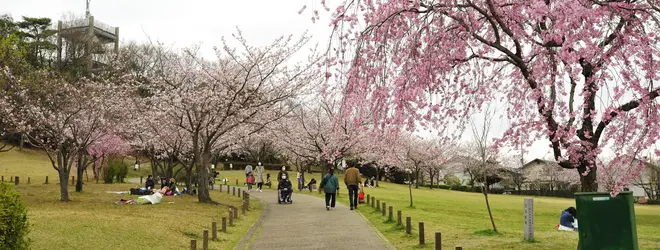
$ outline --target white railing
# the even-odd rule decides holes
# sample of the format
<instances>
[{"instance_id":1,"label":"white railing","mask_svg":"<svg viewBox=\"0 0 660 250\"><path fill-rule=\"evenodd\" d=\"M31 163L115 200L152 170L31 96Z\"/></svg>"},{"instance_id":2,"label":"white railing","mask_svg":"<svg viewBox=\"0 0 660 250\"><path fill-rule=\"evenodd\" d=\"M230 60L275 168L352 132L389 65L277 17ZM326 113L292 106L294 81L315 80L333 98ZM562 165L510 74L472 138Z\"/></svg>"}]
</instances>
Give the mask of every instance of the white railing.
<instances>
[{"instance_id":1,"label":"white railing","mask_svg":"<svg viewBox=\"0 0 660 250\"><path fill-rule=\"evenodd\" d=\"M73 28L84 27L88 27L89 25L89 19L85 18L83 19L79 19L71 21L63 22L62 27L64 29ZM111 34L115 34L115 27L109 25L99 21L95 20L94 21L94 27L102 30Z\"/></svg>"}]
</instances>

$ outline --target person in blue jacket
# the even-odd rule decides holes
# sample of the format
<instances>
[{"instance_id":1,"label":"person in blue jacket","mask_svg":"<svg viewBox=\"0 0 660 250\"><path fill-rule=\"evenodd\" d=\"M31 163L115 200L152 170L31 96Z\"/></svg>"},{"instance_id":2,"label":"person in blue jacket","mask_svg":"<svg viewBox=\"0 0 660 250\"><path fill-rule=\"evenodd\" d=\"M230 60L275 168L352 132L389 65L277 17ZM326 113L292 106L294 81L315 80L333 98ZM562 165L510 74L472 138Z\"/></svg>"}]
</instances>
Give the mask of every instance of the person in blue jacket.
<instances>
[{"instance_id":1,"label":"person in blue jacket","mask_svg":"<svg viewBox=\"0 0 660 250\"><path fill-rule=\"evenodd\" d=\"M560 225L577 231L577 229L573 224L575 220L577 217L577 212L575 207L570 207L562 211L560 218Z\"/></svg>"}]
</instances>

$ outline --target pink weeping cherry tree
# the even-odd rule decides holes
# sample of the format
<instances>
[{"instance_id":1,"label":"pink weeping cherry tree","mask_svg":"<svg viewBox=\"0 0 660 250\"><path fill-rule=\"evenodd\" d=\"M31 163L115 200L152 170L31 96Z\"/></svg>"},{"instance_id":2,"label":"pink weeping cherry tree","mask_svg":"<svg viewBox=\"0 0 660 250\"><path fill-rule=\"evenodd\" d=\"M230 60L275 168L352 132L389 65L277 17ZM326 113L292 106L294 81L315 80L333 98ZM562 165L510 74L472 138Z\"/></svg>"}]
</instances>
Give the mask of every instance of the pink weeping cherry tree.
<instances>
[{"instance_id":1,"label":"pink weeping cherry tree","mask_svg":"<svg viewBox=\"0 0 660 250\"><path fill-rule=\"evenodd\" d=\"M554 157L561 167L579 171L582 191L597 191L597 157L606 149L611 149L617 157L632 158L641 153L660 154L653 146L660 136L657 99L660 89L654 83L658 78L657 62L660 57L656 44L660 10L652 1L538 0L435 0L377 0L365 1L347 0L332 9L330 24L334 29L332 43L323 67L330 82L337 81L344 92L345 114L358 117L367 112L375 125L401 125L409 129L422 122L435 127L451 127L465 123L468 114L479 111L485 103L500 103L506 107L505 115L512 124L496 142L496 146L528 146L540 139L547 140ZM637 176L643 164L626 164L612 191L612 195ZM318 20L321 14L315 10L312 19ZM322 0L323 7L330 12L331 8Z\"/></svg>"}]
</instances>

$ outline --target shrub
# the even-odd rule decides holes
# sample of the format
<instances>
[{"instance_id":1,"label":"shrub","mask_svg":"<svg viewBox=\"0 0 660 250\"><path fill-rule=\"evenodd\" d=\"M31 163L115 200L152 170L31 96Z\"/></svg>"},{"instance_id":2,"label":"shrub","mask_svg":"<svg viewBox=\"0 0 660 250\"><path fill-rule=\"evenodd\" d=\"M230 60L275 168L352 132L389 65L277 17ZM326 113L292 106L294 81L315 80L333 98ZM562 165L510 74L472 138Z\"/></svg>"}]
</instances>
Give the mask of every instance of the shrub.
<instances>
[{"instance_id":1,"label":"shrub","mask_svg":"<svg viewBox=\"0 0 660 250\"><path fill-rule=\"evenodd\" d=\"M437 186L441 189L450 189L450 186L448 185L439 185Z\"/></svg>"},{"instance_id":2,"label":"shrub","mask_svg":"<svg viewBox=\"0 0 660 250\"><path fill-rule=\"evenodd\" d=\"M505 188L490 188L489 191L489 193L494 194L503 194L505 190L503 189Z\"/></svg>"},{"instance_id":3,"label":"shrub","mask_svg":"<svg viewBox=\"0 0 660 250\"><path fill-rule=\"evenodd\" d=\"M452 186L451 188L452 190L461 191L466 191L470 188L467 186L457 185L459 186Z\"/></svg>"},{"instance_id":4,"label":"shrub","mask_svg":"<svg viewBox=\"0 0 660 250\"><path fill-rule=\"evenodd\" d=\"M443 181L446 185L451 186L459 186L461 185L461 181L460 180L457 176L451 175L446 175L445 177L444 175Z\"/></svg>"},{"instance_id":5,"label":"shrub","mask_svg":"<svg viewBox=\"0 0 660 250\"><path fill-rule=\"evenodd\" d=\"M116 165L115 168L116 175L117 177L117 181L118 183L122 183L128 174L128 165L122 162L120 165Z\"/></svg>"},{"instance_id":6,"label":"shrub","mask_svg":"<svg viewBox=\"0 0 660 250\"><path fill-rule=\"evenodd\" d=\"M113 180L116 174L115 169L111 166L107 166L103 168L103 173L104 183L108 184L112 184L113 182Z\"/></svg>"},{"instance_id":7,"label":"shrub","mask_svg":"<svg viewBox=\"0 0 660 250\"><path fill-rule=\"evenodd\" d=\"M110 184L114 182L115 178L117 182L122 182L128 174L128 164L124 162L121 160L111 160L105 168L103 169L104 173L104 183Z\"/></svg>"},{"instance_id":8,"label":"shrub","mask_svg":"<svg viewBox=\"0 0 660 250\"><path fill-rule=\"evenodd\" d=\"M19 193L13 189L11 185L4 183L0 183L0 221L3 221L0 224L0 246L4 249L29 249L29 240L27 237L28 232L29 232L26 207L21 198Z\"/></svg>"}]
</instances>

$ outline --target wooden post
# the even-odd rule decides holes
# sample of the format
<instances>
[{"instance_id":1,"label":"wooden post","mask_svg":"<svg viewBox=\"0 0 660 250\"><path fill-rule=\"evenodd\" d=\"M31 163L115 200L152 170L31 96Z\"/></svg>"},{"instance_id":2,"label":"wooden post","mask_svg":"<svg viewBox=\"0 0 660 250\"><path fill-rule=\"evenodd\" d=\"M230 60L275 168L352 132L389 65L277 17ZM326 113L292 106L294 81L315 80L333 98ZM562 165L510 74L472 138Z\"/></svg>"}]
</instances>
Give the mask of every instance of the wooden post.
<instances>
[{"instance_id":1,"label":"wooden post","mask_svg":"<svg viewBox=\"0 0 660 250\"><path fill-rule=\"evenodd\" d=\"M242 197L241 196L241 190L239 187L238 192L238 198Z\"/></svg>"},{"instance_id":2,"label":"wooden post","mask_svg":"<svg viewBox=\"0 0 660 250\"><path fill-rule=\"evenodd\" d=\"M143 176L140 176L140 184L143 184Z\"/></svg>"},{"instance_id":3,"label":"wooden post","mask_svg":"<svg viewBox=\"0 0 660 250\"><path fill-rule=\"evenodd\" d=\"M424 224L423 222L419 222L418 230L419 232L419 245L422 246L425 244L424 226Z\"/></svg>"},{"instance_id":4,"label":"wooden post","mask_svg":"<svg viewBox=\"0 0 660 250\"><path fill-rule=\"evenodd\" d=\"M31 179L32 178L28 177L28 181L27 184L31 184Z\"/></svg>"},{"instance_id":5,"label":"wooden post","mask_svg":"<svg viewBox=\"0 0 660 250\"><path fill-rule=\"evenodd\" d=\"M191 243L190 248L192 250L196 250L197 244L196 240L195 239L191 239Z\"/></svg>"},{"instance_id":6,"label":"wooden post","mask_svg":"<svg viewBox=\"0 0 660 250\"><path fill-rule=\"evenodd\" d=\"M10 183L14 182L14 178L12 175L10 178Z\"/></svg>"},{"instance_id":7,"label":"wooden post","mask_svg":"<svg viewBox=\"0 0 660 250\"><path fill-rule=\"evenodd\" d=\"M19 178L17 175L14 180L15 185L18 185L19 183Z\"/></svg>"},{"instance_id":8,"label":"wooden post","mask_svg":"<svg viewBox=\"0 0 660 250\"><path fill-rule=\"evenodd\" d=\"M389 206L389 210L388 219L389 221L393 220L393 207L391 206Z\"/></svg>"},{"instance_id":9,"label":"wooden post","mask_svg":"<svg viewBox=\"0 0 660 250\"><path fill-rule=\"evenodd\" d=\"M368 205L371 203L370 200L370 194L367 194L367 198L366 201Z\"/></svg>"},{"instance_id":10,"label":"wooden post","mask_svg":"<svg viewBox=\"0 0 660 250\"><path fill-rule=\"evenodd\" d=\"M460 246L456 246L455 249L456 250L462 250L464 249Z\"/></svg>"},{"instance_id":11,"label":"wooden post","mask_svg":"<svg viewBox=\"0 0 660 250\"><path fill-rule=\"evenodd\" d=\"M245 200L242 204L242 215L245 215L246 213L246 205Z\"/></svg>"},{"instance_id":12,"label":"wooden post","mask_svg":"<svg viewBox=\"0 0 660 250\"><path fill-rule=\"evenodd\" d=\"M249 204L250 194L248 193L245 194L246 210L249 211Z\"/></svg>"},{"instance_id":13,"label":"wooden post","mask_svg":"<svg viewBox=\"0 0 660 250\"><path fill-rule=\"evenodd\" d=\"M222 221L221 230L224 234L225 233L227 232L226 227L227 229L227 217L222 217Z\"/></svg>"},{"instance_id":14,"label":"wooden post","mask_svg":"<svg viewBox=\"0 0 660 250\"><path fill-rule=\"evenodd\" d=\"M219 184L219 191L222 192L222 189L223 185L221 184Z\"/></svg>"},{"instance_id":15,"label":"wooden post","mask_svg":"<svg viewBox=\"0 0 660 250\"><path fill-rule=\"evenodd\" d=\"M377 211L380 210L380 200L376 200L376 207L377 205L376 209Z\"/></svg>"},{"instance_id":16,"label":"wooden post","mask_svg":"<svg viewBox=\"0 0 660 250\"><path fill-rule=\"evenodd\" d=\"M411 217L407 216L406 219L406 232L407 234L411 234Z\"/></svg>"},{"instance_id":17,"label":"wooden post","mask_svg":"<svg viewBox=\"0 0 660 250\"><path fill-rule=\"evenodd\" d=\"M235 180L235 185L238 185L238 179Z\"/></svg>"},{"instance_id":18,"label":"wooden post","mask_svg":"<svg viewBox=\"0 0 660 250\"><path fill-rule=\"evenodd\" d=\"M217 225L216 221L213 221L212 224L212 239L213 241L217 241Z\"/></svg>"},{"instance_id":19,"label":"wooden post","mask_svg":"<svg viewBox=\"0 0 660 250\"><path fill-rule=\"evenodd\" d=\"M235 207L234 206L233 213L234 213L233 216L234 214L234 219L238 219L238 209Z\"/></svg>"},{"instance_id":20,"label":"wooden post","mask_svg":"<svg viewBox=\"0 0 660 250\"><path fill-rule=\"evenodd\" d=\"M46 176L45 183L43 184L48 184L48 176Z\"/></svg>"},{"instance_id":21,"label":"wooden post","mask_svg":"<svg viewBox=\"0 0 660 250\"><path fill-rule=\"evenodd\" d=\"M402 225L402 215L401 210L398 210L397 213L397 225Z\"/></svg>"},{"instance_id":22,"label":"wooden post","mask_svg":"<svg viewBox=\"0 0 660 250\"><path fill-rule=\"evenodd\" d=\"M382 216L386 216L386 202L383 202L382 205Z\"/></svg>"},{"instance_id":23,"label":"wooden post","mask_svg":"<svg viewBox=\"0 0 660 250\"><path fill-rule=\"evenodd\" d=\"M235 196L236 196L236 187L232 187L232 195Z\"/></svg>"},{"instance_id":24,"label":"wooden post","mask_svg":"<svg viewBox=\"0 0 660 250\"><path fill-rule=\"evenodd\" d=\"M203 250L208 250L208 238L209 234L208 229L205 229L203 232Z\"/></svg>"},{"instance_id":25,"label":"wooden post","mask_svg":"<svg viewBox=\"0 0 660 250\"><path fill-rule=\"evenodd\" d=\"M2 182L4 182L4 176L2 176L1 179Z\"/></svg>"},{"instance_id":26,"label":"wooden post","mask_svg":"<svg viewBox=\"0 0 660 250\"><path fill-rule=\"evenodd\" d=\"M230 187L231 186L227 185L227 194L231 193L230 192Z\"/></svg>"},{"instance_id":27,"label":"wooden post","mask_svg":"<svg viewBox=\"0 0 660 250\"><path fill-rule=\"evenodd\" d=\"M234 222L234 218L233 209L230 208L229 211L229 225L232 226L234 225L233 220Z\"/></svg>"},{"instance_id":28,"label":"wooden post","mask_svg":"<svg viewBox=\"0 0 660 250\"><path fill-rule=\"evenodd\" d=\"M435 250L440 250L442 249L441 244L441 234L440 232L436 232L435 235Z\"/></svg>"}]
</instances>

